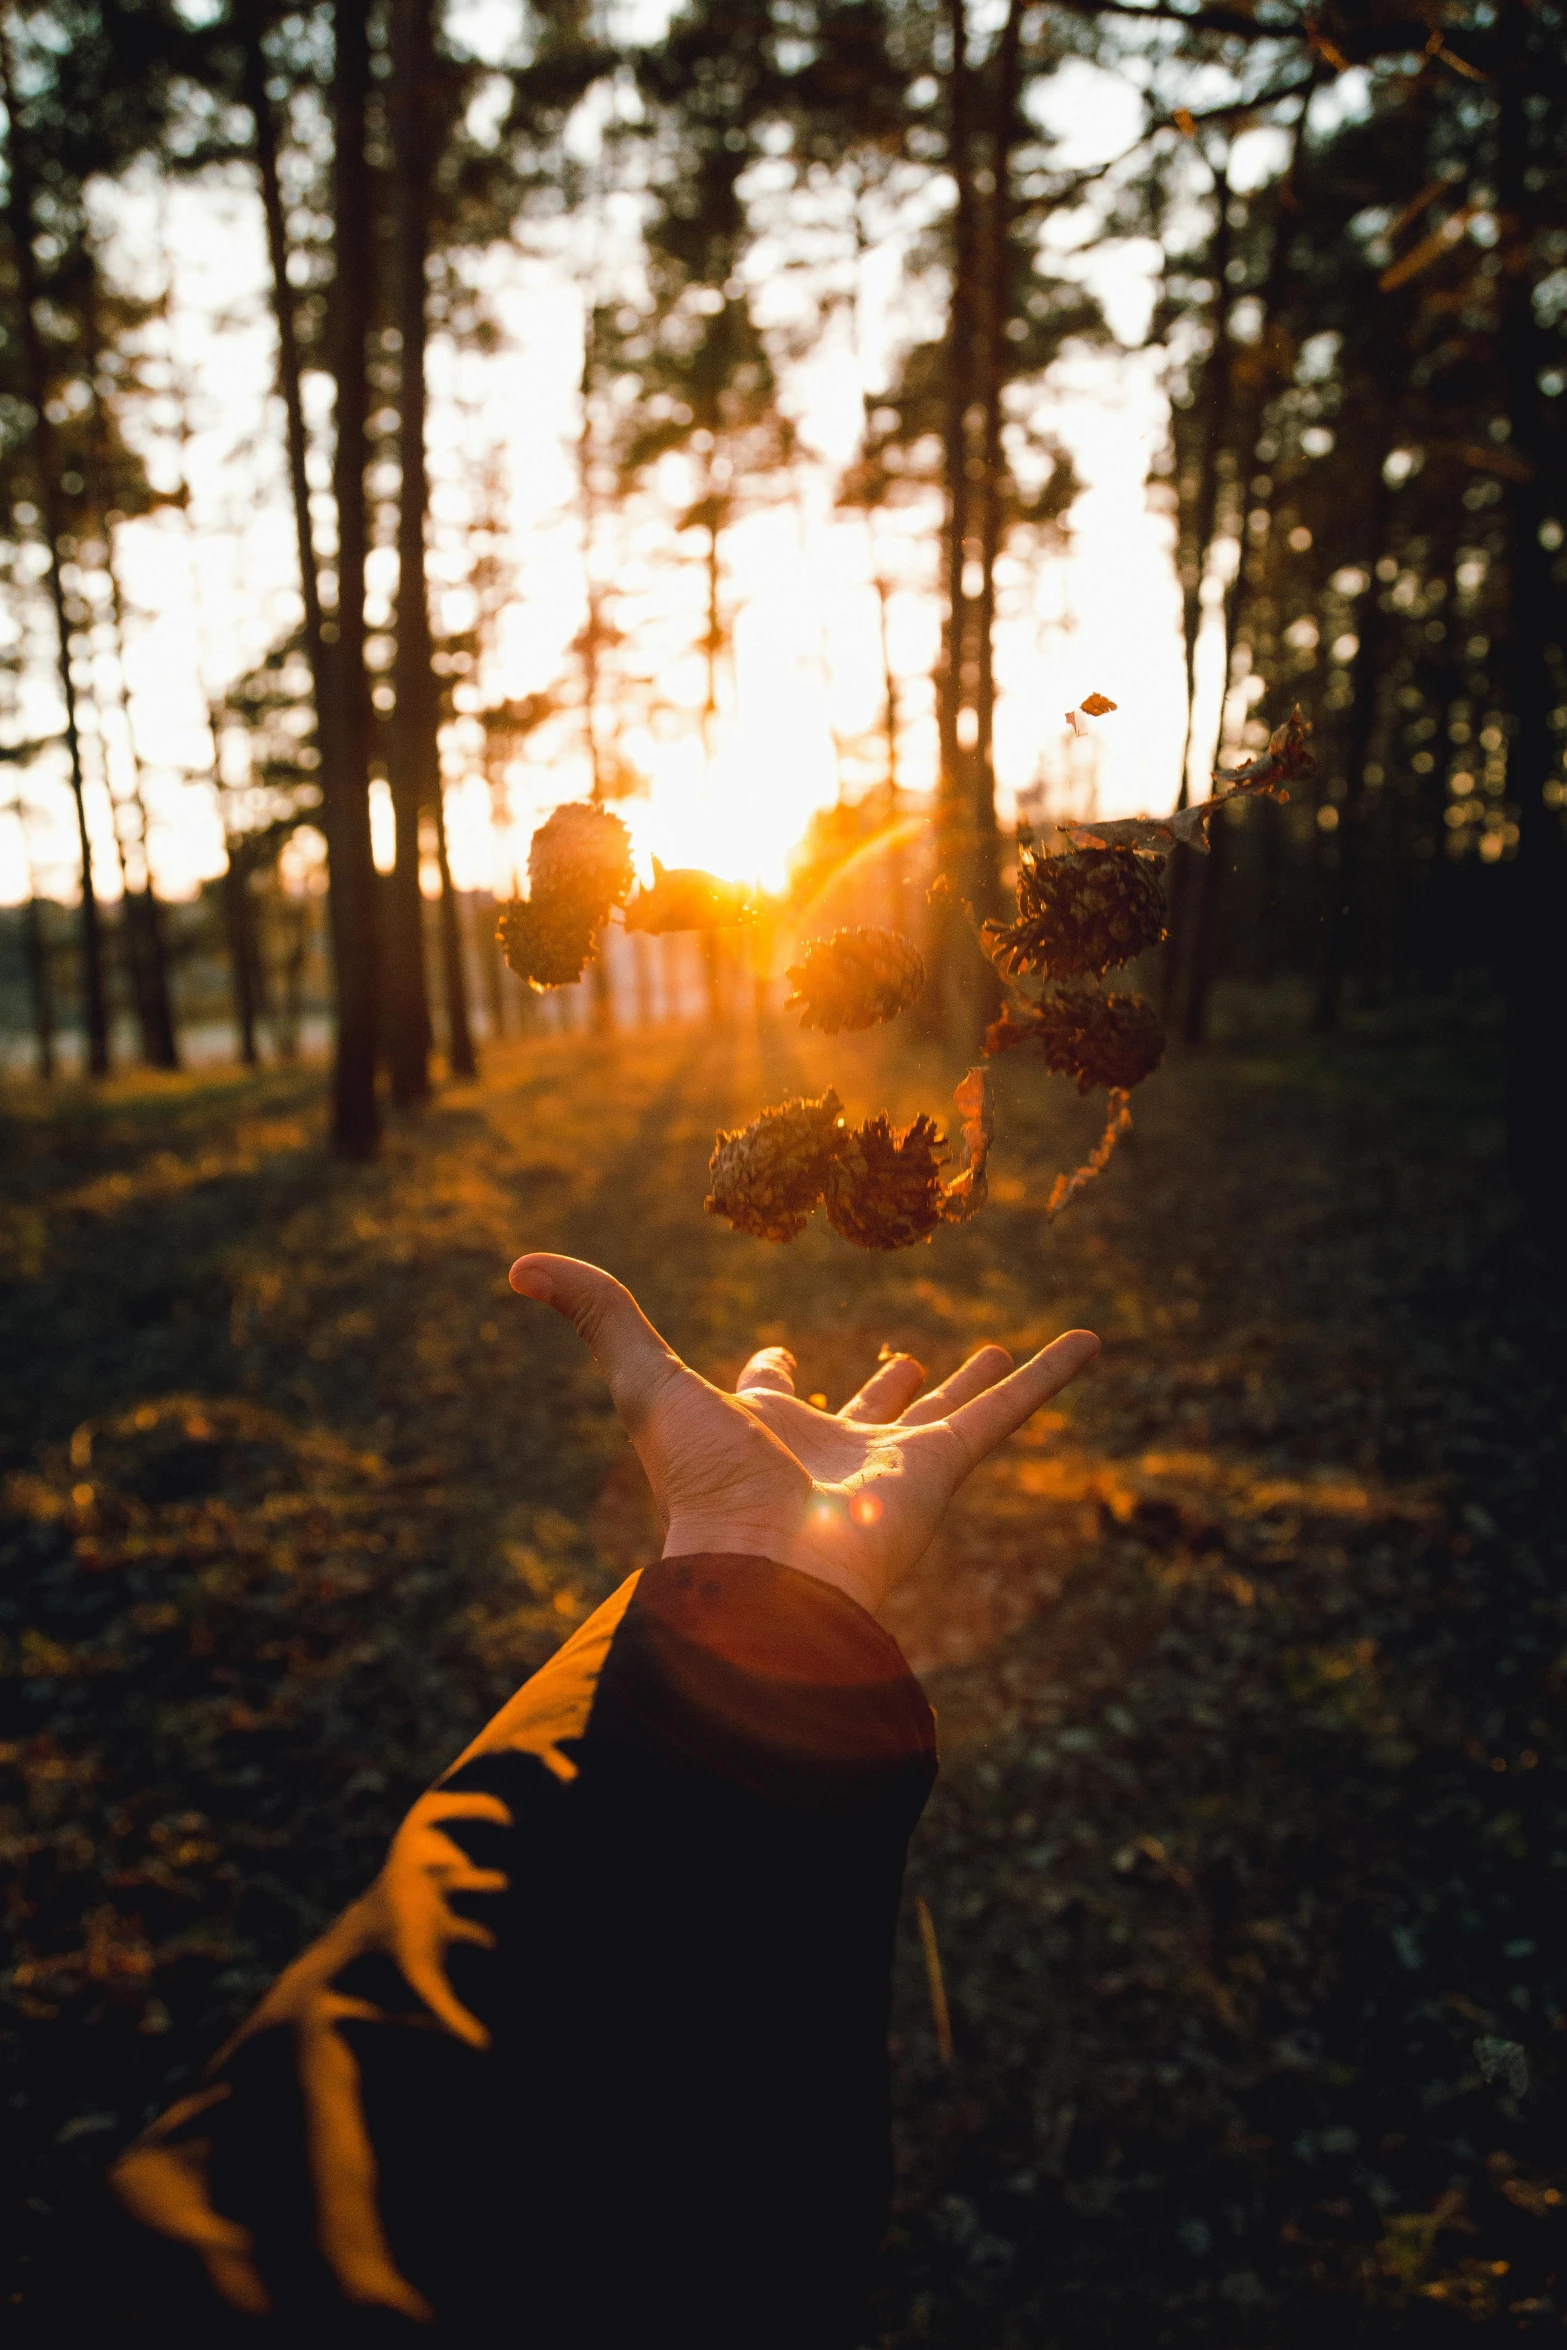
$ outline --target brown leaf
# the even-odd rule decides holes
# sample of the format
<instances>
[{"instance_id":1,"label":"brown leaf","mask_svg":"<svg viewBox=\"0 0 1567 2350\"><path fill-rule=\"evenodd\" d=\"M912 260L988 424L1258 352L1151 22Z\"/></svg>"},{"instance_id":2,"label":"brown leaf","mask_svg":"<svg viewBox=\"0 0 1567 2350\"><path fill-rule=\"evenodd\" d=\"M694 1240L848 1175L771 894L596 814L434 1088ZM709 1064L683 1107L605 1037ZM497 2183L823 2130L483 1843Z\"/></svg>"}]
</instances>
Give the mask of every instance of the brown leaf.
<instances>
[{"instance_id":1,"label":"brown leaf","mask_svg":"<svg viewBox=\"0 0 1567 2350\"><path fill-rule=\"evenodd\" d=\"M994 1133L994 1111L988 1071L981 1065L970 1070L956 1088L953 1099L961 1125L961 1156L959 1172L943 1189L943 1220L962 1224L974 1216L984 1204L988 1188L986 1168Z\"/></svg>"},{"instance_id":2,"label":"brown leaf","mask_svg":"<svg viewBox=\"0 0 1567 2350\"><path fill-rule=\"evenodd\" d=\"M1129 1094L1124 1090L1111 1090L1108 1096L1109 1114L1104 1132L1089 1159L1071 1173L1058 1176L1046 1204L1045 1219L1052 1222L1084 1189L1104 1171L1119 1139L1130 1130L1132 1122Z\"/></svg>"}]
</instances>

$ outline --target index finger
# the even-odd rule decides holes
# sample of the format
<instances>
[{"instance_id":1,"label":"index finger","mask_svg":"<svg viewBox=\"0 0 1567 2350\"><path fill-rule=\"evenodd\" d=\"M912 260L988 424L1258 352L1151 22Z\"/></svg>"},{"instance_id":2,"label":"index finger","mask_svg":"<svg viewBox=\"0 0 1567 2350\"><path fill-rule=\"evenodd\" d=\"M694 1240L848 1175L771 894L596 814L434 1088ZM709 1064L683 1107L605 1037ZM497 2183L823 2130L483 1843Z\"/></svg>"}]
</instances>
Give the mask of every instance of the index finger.
<instances>
[{"instance_id":1,"label":"index finger","mask_svg":"<svg viewBox=\"0 0 1567 2350\"><path fill-rule=\"evenodd\" d=\"M1100 1351L1100 1341L1093 1332L1078 1330L1063 1334L1012 1373L952 1412L945 1423L962 1443L971 1467L983 1459L1030 1417L1034 1411L1065 1387Z\"/></svg>"}]
</instances>

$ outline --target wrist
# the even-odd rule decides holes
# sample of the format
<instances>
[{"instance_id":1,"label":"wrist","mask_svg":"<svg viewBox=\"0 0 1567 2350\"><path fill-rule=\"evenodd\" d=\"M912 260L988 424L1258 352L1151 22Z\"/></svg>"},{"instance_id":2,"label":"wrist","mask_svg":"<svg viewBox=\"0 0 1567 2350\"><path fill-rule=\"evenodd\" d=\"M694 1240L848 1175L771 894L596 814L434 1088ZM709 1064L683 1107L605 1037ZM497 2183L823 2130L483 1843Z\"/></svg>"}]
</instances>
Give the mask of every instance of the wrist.
<instances>
[{"instance_id":1,"label":"wrist","mask_svg":"<svg viewBox=\"0 0 1567 2350\"><path fill-rule=\"evenodd\" d=\"M833 1551L799 1531L784 1529L774 1520L765 1524L735 1517L677 1516L671 1519L661 1555L664 1561L701 1554L754 1557L787 1566L837 1588L870 1613L875 1610L880 1592L870 1575L857 1571L855 1561L834 1555Z\"/></svg>"}]
</instances>

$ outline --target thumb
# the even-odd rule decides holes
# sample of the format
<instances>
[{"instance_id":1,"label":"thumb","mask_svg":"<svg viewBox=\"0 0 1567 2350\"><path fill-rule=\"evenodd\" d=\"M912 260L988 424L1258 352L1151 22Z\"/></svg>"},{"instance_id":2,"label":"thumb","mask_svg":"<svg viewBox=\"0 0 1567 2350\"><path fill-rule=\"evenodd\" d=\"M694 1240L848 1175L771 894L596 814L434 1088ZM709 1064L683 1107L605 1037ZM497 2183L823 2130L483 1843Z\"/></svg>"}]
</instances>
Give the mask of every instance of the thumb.
<instances>
[{"instance_id":1,"label":"thumb","mask_svg":"<svg viewBox=\"0 0 1567 2350\"><path fill-rule=\"evenodd\" d=\"M572 1257L531 1253L518 1258L510 1268L509 1279L513 1291L549 1305L572 1322L606 1380L617 1409L632 1434L670 1380L685 1373L685 1366L643 1315L630 1291L603 1269Z\"/></svg>"}]
</instances>

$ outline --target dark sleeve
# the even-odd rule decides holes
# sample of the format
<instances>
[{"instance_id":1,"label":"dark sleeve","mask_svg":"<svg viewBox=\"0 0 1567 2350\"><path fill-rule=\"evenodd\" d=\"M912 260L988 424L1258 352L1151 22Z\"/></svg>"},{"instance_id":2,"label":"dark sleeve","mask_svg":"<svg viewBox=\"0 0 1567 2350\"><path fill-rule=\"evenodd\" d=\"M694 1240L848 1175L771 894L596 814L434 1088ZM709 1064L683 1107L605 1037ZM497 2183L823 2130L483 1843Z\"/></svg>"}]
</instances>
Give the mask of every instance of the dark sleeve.
<instances>
[{"instance_id":1,"label":"dark sleeve","mask_svg":"<svg viewBox=\"0 0 1567 2350\"><path fill-rule=\"evenodd\" d=\"M203 2340L317 2334L334 2342L505 2339L533 2349L830 2350L851 2344L885 2213L888 2178L886 2045L891 1949L907 1840L935 1775L934 1719L894 1643L854 1601L811 1578L756 1557L706 1555L665 1562L636 1574L517 1695L406 1818L376 1884L285 1974L213 2067L204 2091L175 2108L118 2164L113 2184L148 2254L133 2294L206 2303L222 2326Z\"/></svg>"}]
</instances>

